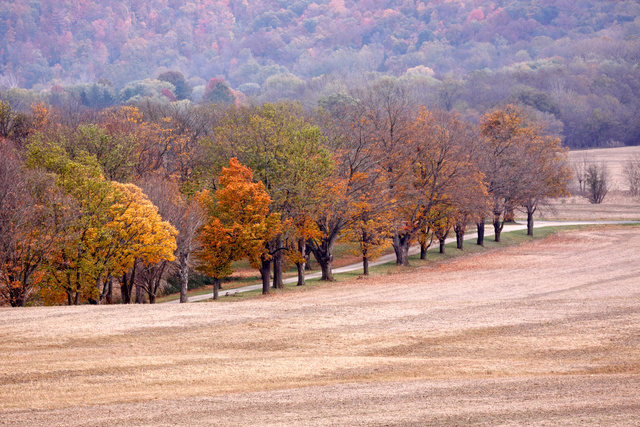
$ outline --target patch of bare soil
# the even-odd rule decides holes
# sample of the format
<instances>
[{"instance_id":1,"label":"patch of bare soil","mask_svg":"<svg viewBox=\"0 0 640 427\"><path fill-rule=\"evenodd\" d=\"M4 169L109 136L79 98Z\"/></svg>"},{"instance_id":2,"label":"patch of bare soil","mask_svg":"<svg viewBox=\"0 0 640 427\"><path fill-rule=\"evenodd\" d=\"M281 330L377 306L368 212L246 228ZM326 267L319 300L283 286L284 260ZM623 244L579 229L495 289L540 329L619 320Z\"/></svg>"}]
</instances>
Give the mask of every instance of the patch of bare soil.
<instances>
[{"instance_id":1,"label":"patch of bare soil","mask_svg":"<svg viewBox=\"0 0 640 427\"><path fill-rule=\"evenodd\" d=\"M65 307L0 310L0 358L0 425L94 426L241 425L639 425L640 413L640 227L618 227L573 231L534 243L453 261L436 268L416 269L394 275L316 287L309 290L238 302L155 306Z\"/></svg>"}]
</instances>

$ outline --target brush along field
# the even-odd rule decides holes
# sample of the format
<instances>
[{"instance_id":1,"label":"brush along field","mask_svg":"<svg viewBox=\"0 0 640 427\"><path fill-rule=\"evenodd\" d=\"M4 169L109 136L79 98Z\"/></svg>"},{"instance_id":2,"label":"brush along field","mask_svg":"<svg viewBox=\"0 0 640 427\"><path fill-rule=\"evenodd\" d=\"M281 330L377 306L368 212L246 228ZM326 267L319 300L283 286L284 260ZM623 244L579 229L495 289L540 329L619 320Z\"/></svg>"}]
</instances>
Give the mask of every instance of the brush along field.
<instances>
[{"instance_id":1,"label":"brush along field","mask_svg":"<svg viewBox=\"0 0 640 427\"><path fill-rule=\"evenodd\" d=\"M0 425L48 426L283 425L639 425L640 415L640 227L588 228L562 232L543 240L463 258L434 267L406 269L395 274L321 286L266 297L232 302L173 305L56 307L0 310Z\"/></svg>"},{"instance_id":2,"label":"brush along field","mask_svg":"<svg viewBox=\"0 0 640 427\"><path fill-rule=\"evenodd\" d=\"M572 196L551 201L548 206L543 206L538 213L538 218L547 219L576 220L640 220L640 197L630 197L629 192L629 186L624 173L624 165L627 160L640 157L640 146L628 147L597 149L570 151L569 160L572 164L582 162L584 158L593 163L606 166L611 176L610 182L611 186L609 193L601 204L597 205L592 204L585 198L578 195L578 185L576 180L572 185L571 190Z\"/></svg>"}]
</instances>

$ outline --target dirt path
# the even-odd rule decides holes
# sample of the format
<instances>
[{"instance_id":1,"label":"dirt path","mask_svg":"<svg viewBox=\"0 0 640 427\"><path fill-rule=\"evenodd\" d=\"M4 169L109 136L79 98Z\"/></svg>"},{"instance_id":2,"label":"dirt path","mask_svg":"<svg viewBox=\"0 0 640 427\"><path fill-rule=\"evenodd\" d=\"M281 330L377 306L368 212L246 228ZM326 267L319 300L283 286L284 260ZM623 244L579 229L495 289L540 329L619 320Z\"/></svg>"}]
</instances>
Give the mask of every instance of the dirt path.
<instances>
[{"instance_id":1,"label":"dirt path","mask_svg":"<svg viewBox=\"0 0 640 427\"><path fill-rule=\"evenodd\" d=\"M0 358L0 425L124 426L129 425L272 425L636 425L640 424L640 227L622 227L561 233L543 241L453 261L434 268L423 268L392 276L334 284L259 299L218 304L193 304L164 306L68 307L0 310Z\"/></svg>"}]
</instances>

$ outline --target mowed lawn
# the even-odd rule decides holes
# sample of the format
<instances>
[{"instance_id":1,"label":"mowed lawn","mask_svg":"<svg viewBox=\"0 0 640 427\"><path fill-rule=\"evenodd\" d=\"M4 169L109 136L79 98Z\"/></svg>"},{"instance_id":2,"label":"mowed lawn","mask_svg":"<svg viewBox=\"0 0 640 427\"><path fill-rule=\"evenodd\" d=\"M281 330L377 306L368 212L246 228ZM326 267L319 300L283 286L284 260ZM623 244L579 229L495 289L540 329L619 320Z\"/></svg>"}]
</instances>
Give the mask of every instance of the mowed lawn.
<instances>
[{"instance_id":1,"label":"mowed lawn","mask_svg":"<svg viewBox=\"0 0 640 427\"><path fill-rule=\"evenodd\" d=\"M118 426L141 425L417 425L433 424L476 425L589 425L598 424L639 425L640 416L640 227L576 229L523 245L458 259L430 268L414 268L398 274L324 285L301 291L232 302L173 305L55 307L0 310L0 425Z\"/></svg>"}]
</instances>

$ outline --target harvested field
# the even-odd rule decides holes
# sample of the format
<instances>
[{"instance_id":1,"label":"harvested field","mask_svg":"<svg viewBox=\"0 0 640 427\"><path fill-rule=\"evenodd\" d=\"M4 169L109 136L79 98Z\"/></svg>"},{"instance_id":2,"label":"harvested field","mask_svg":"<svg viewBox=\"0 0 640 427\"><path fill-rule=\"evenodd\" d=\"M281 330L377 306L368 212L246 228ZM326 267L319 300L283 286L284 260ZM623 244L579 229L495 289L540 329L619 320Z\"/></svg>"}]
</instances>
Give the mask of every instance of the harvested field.
<instances>
[{"instance_id":1,"label":"harvested field","mask_svg":"<svg viewBox=\"0 0 640 427\"><path fill-rule=\"evenodd\" d=\"M581 150L576 150L570 151L569 156L570 162L582 162L585 157L590 161L599 165L604 164L611 174L612 190L627 191L629 187L624 174L624 163L628 160L635 158L640 158L640 146L627 146L629 147L604 148Z\"/></svg>"},{"instance_id":2,"label":"harvested field","mask_svg":"<svg viewBox=\"0 0 640 427\"><path fill-rule=\"evenodd\" d=\"M640 146L633 147L627 147L581 150L571 151L568 156L571 163L581 163L585 157L591 162L606 165L611 175L611 189L601 204L596 205L592 204L586 199L578 195L578 184L576 180L571 186L572 196L550 201L550 206L542 207L538 213L538 218L549 219L578 220L640 220L640 197L631 197L629 193L629 186L626 180L623 169L625 161L636 157L640 158Z\"/></svg>"},{"instance_id":3,"label":"harvested field","mask_svg":"<svg viewBox=\"0 0 640 427\"><path fill-rule=\"evenodd\" d=\"M591 228L561 233L533 243L456 260L437 267L410 270L405 273L339 283L262 298L234 302L147 306L101 306L1 309L0 425L82 426L239 425L639 425L640 414L640 227Z\"/></svg>"}]
</instances>

